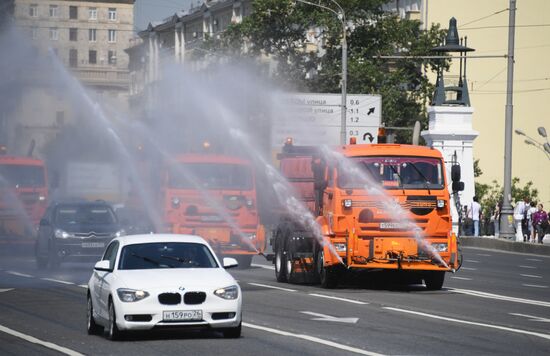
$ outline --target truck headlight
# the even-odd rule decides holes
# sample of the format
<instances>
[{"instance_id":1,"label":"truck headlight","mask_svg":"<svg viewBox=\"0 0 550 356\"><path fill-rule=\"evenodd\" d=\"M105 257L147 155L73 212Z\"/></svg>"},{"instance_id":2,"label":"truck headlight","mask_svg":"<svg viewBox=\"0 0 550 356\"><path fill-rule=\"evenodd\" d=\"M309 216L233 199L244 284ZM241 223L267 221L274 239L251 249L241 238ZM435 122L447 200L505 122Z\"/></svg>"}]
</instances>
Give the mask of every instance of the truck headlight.
<instances>
[{"instance_id":1,"label":"truck headlight","mask_svg":"<svg viewBox=\"0 0 550 356\"><path fill-rule=\"evenodd\" d=\"M335 250L338 252L346 252L347 248L346 244L344 243L334 243Z\"/></svg>"},{"instance_id":2,"label":"truck headlight","mask_svg":"<svg viewBox=\"0 0 550 356\"><path fill-rule=\"evenodd\" d=\"M141 290L137 290L122 288L117 289L117 291L119 297L122 302L135 302L143 299L149 296L149 293L145 291Z\"/></svg>"},{"instance_id":3,"label":"truck headlight","mask_svg":"<svg viewBox=\"0 0 550 356\"><path fill-rule=\"evenodd\" d=\"M74 235L65 231L60 229L56 229L54 235L55 233L55 237L59 239L65 239L69 238L74 237Z\"/></svg>"},{"instance_id":4,"label":"truck headlight","mask_svg":"<svg viewBox=\"0 0 550 356\"><path fill-rule=\"evenodd\" d=\"M235 285L233 285L228 287L216 289L214 292L215 295L221 298L229 300L233 300L238 298L238 287Z\"/></svg>"},{"instance_id":5,"label":"truck headlight","mask_svg":"<svg viewBox=\"0 0 550 356\"><path fill-rule=\"evenodd\" d=\"M343 200L343 207L346 208L351 208L352 206L352 200L350 199L347 199Z\"/></svg>"},{"instance_id":6,"label":"truck headlight","mask_svg":"<svg viewBox=\"0 0 550 356\"><path fill-rule=\"evenodd\" d=\"M445 200L441 199L438 199L437 202L437 208L440 209L444 208L445 206Z\"/></svg>"},{"instance_id":7,"label":"truck headlight","mask_svg":"<svg viewBox=\"0 0 550 356\"><path fill-rule=\"evenodd\" d=\"M177 197L173 197L171 201L173 208L177 208L179 207L181 202L180 200L181 199Z\"/></svg>"},{"instance_id":8,"label":"truck headlight","mask_svg":"<svg viewBox=\"0 0 550 356\"><path fill-rule=\"evenodd\" d=\"M448 250L448 244L446 243L434 243L430 245L438 252L447 252Z\"/></svg>"}]
</instances>

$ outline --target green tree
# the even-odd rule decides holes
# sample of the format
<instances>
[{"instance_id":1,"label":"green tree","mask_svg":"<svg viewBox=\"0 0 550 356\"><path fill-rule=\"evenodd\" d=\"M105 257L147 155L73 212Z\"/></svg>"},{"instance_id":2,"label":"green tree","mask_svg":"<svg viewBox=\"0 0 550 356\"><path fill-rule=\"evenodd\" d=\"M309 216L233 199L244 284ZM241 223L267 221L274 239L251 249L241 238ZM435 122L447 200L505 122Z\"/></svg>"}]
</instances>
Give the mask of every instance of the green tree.
<instances>
[{"instance_id":1,"label":"green tree","mask_svg":"<svg viewBox=\"0 0 550 356\"><path fill-rule=\"evenodd\" d=\"M478 196L484 216L489 216L492 214L495 207L503 198L503 187L494 179L491 184L481 184L476 182L476 196ZM518 177L514 177L512 180L511 194L512 192L512 203L522 200L527 197L531 200L536 201L538 198L538 189L533 187L533 182L529 181L522 186Z\"/></svg>"},{"instance_id":2,"label":"green tree","mask_svg":"<svg viewBox=\"0 0 550 356\"><path fill-rule=\"evenodd\" d=\"M348 92L360 94L380 94L382 98L383 120L387 126L412 127L417 119L425 125L427 121L425 105L434 90L423 71L432 71L439 65L447 65L439 60L406 59L394 60L380 59L379 56L402 54L410 56L428 55L433 47L441 43L444 32L434 25L428 30L422 30L418 21L403 19L380 9L387 0L338 0L347 16L348 60ZM206 51L198 51L197 55L206 56L214 51L214 56L229 55L232 60L242 61L246 59L270 57L277 64L271 67L269 74L278 84L293 90L330 93L339 93L341 89L341 53L342 23L334 13L314 6L289 0L254 0L253 13L244 19L242 23L230 26L220 39L212 39L204 44ZM318 33L323 43L321 51L307 51L306 34L309 30ZM323 0L318 3L338 11L331 0ZM262 68L267 75L267 65Z\"/></svg>"}]
</instances>

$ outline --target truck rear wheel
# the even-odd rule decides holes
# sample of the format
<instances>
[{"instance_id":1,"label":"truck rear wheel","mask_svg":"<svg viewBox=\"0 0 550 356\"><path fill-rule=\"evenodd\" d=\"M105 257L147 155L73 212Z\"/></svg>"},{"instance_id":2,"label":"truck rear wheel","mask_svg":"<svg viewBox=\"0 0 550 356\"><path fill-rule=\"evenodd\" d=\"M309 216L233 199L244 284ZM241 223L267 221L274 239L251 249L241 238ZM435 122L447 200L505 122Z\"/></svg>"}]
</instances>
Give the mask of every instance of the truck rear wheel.
<instances>
[{"instance_id":1,"label":"truck rear wheel","mask_svg":"<svg viewBox=\"0 0 550 356\"><path fill-rule=\"evenodd\" d=\"M442 287L444 283L445 276L445 272L441 271L429 271L425 273L424 277L424 281L426 286L428 290L440 290Z\"/></svg>"},{"instance_id":2,"label":"truck rear wheel","mask_svg":"<svg viewBox=\"0 0 550 356\"><path fill-rule=\"evenodd\" d=\"M276 245L275 257L274 260L275 268L275 272L276 278L278 282L287 282L286 273L286 259L283 250L282 242L280 240Z\"/></svg>"},{"instance_id":3,"label":"truck rear wheel","mask_svg":"<svg viewBox=\"0 0 550 356\"><path fill-rule=\"evenodd\" d=\"M316 264L318 276L320 281L321 287L328 289L332 289L336 287L338 283L338 275L334 268L335 267L328 267L324 266L324 251L319 251Z\"/></svg>"}]
</instances>

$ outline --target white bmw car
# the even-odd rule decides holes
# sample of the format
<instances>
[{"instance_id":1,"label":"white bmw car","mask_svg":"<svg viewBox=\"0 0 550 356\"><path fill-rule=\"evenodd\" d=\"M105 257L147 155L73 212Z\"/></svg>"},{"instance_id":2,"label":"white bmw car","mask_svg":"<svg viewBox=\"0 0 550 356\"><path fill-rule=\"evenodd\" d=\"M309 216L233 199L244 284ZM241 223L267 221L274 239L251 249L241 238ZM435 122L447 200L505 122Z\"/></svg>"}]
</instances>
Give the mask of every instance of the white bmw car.
<instances>
[{"instance_id":1,"label":"white bmw car","mask_svg":"<svg viewBox=\"0 0 550 356\"><path fill-rule=\"evenodd\" d=\"M89 334L96 334L105 328L108 339L118 339L124 331L169 328L214 328L223 332L225 338L239 338L241 333L241 317L242 299L240 287L235 280L225 269L237 266L237 261L232 258L224 258L222 265L207 242L198 236L161 234L133 235L116 238L108 246L101 261L97 262L88 284L87 303L87 328Z\"/></svg>"}]
</instances>

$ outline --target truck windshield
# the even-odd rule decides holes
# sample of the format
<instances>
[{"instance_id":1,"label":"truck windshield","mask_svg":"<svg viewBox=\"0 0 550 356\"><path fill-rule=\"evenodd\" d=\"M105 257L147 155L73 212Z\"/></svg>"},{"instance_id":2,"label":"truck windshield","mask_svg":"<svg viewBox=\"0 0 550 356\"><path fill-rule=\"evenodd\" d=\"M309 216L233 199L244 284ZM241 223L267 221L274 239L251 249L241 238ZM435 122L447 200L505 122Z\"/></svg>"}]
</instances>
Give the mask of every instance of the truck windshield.
<instances>
[{"instance_id":1,"label":"truck windshield","mask_svg":"<svg viewBox=\"0 0 550 356\"><path fill-rule=\"evenodd\" d=\"M250 167L242 164L197 163L183 163L180 167L171 169L169 175L169 187L179 189L196 189L200 187L207 189L246 190L252 190L252 173Z\"/></svg>"},{"instance_id":2,"label":"truck windshield","mask_svg":"<svg viewBox=\"0 0 550 356\"><path fill-rule=\"evenodd\" d=\"M375 157L354 157L350 158L364 171L364 176L353 176L342 169L338 169L338 187L345 189L362 188L374 184L379 184L388 189L417 189L421 190L438 189L444 189L443 167L440 159L428 157L398 156L379 156Z\"/></svg>"},{"instance_id":3,"label":"truck windshield","mask_svg":"<svg viewBox=\"0 0 550 356\"><path fill-rule=\"evenodd\" d=\"M29 165L5 164L0 164L0 187L7 188L25 188L44 187L45 183L45 175L43 166Z\"/></svg>"}]
</instances>

